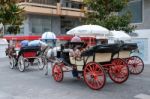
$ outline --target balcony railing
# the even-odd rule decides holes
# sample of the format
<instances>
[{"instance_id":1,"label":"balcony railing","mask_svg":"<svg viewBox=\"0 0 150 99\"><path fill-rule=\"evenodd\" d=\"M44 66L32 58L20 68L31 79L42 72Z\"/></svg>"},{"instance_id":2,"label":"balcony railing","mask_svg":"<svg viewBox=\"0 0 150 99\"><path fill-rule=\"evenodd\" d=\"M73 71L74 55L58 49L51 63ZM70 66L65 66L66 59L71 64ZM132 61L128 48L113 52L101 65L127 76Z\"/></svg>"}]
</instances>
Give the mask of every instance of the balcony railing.
<instances>
[{"instance_id":1,"label":"balcony railing","mask_svg":"<svg viewBox=\"0 0 150 99\"><path fill-rule=\"evenodd\" d=\"M35 3L40 4L51 5L55 5L56 7L57 1L55 0L20 0L20 2Z\"/></svg>"},{"instance_id":2,"label":"balcony railing","mask_svg":"<svg viewBox=\"0 0 150 99\"><path fill-rule=\"evenodd\" d=\"M58 4L57 0L20 0L20 3L30 3L39 4L48 5L52 5L57 6L57 2ZM82 5L83 0L72 0L69 2L74 1L76 1L71 3L72 4L67 5L67 3L62 3L61 6L63 7L70 8L81 9L83 5L83 3ZM76 3L75 4L75 2L76 2Z\"/></svg>"}]
</instances>

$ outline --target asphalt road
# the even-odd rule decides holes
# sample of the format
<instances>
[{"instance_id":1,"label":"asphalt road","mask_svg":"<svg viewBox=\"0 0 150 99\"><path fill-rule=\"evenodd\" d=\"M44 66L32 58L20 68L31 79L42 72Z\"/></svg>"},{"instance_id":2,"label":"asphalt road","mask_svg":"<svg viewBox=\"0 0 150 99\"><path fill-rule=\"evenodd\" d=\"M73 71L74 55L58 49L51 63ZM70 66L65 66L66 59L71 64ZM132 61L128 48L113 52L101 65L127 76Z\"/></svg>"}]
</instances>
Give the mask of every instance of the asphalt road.
<instances>
[{"instance_id":1,"label":"asphalt road","mask_svg":"<svg viewBox=\"0 0 150 99\"><path fill-rule=\"evenodd\" d=\"M117 84L113 83L107 76L107 82L103 89L96 91L89 89L86 85L83 80L76 80L76 79L72 77L71 73L66 73L63 81L60 83L55 82L51 76L50 72L48 76L44 75L43 71L39 70L38 70L36 66L32 67L30 67L24 72L20 72L16 69L10 69L9 67L9 63L7 59L0 59L0 99L150 99L150 65L146 65L143 73L139 75L130 75L128 81L122 84Z\"/></svg>"}]
</instances>

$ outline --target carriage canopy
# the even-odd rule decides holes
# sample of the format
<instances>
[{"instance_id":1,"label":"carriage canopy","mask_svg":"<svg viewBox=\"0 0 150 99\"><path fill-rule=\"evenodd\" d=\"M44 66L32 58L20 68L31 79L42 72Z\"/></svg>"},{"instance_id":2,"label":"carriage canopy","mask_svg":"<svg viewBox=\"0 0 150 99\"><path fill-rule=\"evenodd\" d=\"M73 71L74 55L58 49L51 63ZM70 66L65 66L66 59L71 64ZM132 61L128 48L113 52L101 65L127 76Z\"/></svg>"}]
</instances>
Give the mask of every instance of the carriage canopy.
<instances>
[{"instance_id":1,"label":"carriage canopy","mask_svg":"<svg viewBox=\"0 0 150 99\"><path fill-rule=\"evenodd\" d=\"M85 36L99 36L97 35L101 36L104 36L109 35L109 30L104 27L97 25L83 25L76 27L68 31L67 34L70 35Z\"/></svg>"},{"instance_id":2,"label":"carriage canopy","mask_svg":"<svg viewBox=\"0 0 150 99\"><path fill-rule=\"evenodd\" d=\"M45 32L44 34L43 32L41 39L46 39L49 40L47 39L52 40L56 39L56 37L55 33L51 32Z\"/></svg>"},{"instance_id":3,"label":"carriage canopy","mask_svg":"<svg viewBox=\"0 0 150 99\"><path fill-rule=\"evenodd\" d=\"M123 31L110 31L112 35L113 36L109 36L111 37L115 40L120 40L124 41L131 40L131 36L128 35L128 34Z\"/></svg>"}]
</instances>

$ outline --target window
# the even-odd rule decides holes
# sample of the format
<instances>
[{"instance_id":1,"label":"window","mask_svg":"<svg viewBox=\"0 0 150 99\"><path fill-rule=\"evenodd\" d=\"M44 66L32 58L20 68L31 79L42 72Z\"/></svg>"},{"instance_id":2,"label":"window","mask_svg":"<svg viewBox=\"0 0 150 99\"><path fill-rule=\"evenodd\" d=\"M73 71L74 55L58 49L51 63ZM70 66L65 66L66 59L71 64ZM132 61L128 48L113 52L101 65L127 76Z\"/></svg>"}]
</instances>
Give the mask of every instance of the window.
<instances>
[{"instance_id":1,"label":"window","mask_svg":"<svg viewBox=\"0 0 150 99\"><path fill-rule=\"evenodd\" d=\"M129 11L131 12L132 16L131 24L132 23L142 23L143 19L143 0L130 0L129 4L128 5L125 9L122 9L124 10L119 13L121 15L126 12Z\"/></svg>"},{"instance_id":2,"label":"window","mask_svg":"<svg viewBox=\"0 0 150 99\"><path fill-rule=\"evenodd\" d=\"M132 16L132 23L142 23L143 19L143 0L133 0L131 1L130 1L128 6L129 10L130 12L131 10Z\"/></svg>"},{"instance_id":3,"label":"window","mask_svg":"<svg viewBox=\"0 0 150 99\"><path fill-rule=\"evenodd\" d=\"M30 23L31 21L30 25L31 31L34 35L35 33L40 35L41 34L47 31L51 31L51 19L48 15L47 17L45 16L31 16L30 19Z\"/></svg>"}]
</instances>

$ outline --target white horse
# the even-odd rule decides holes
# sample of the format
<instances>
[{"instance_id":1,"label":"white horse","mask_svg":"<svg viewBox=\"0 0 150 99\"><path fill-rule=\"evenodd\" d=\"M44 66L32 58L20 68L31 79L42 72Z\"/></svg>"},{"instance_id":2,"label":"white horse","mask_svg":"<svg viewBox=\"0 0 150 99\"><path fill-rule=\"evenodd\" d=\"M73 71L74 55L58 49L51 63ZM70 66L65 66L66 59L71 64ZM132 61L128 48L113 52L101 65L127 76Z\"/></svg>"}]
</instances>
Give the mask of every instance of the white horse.
<instances>
[{"instance_id":1,"label":"white horse","mask_svg":"<svg viewBox=\"0 0 150 99\"><path fill-rule=\"evenodd\" d=\"M57 56L57 52L60 51L60 47L55 47L53 48L47 48L44 53L44 57L46 58L49 63L48 62L46 66L45 64L45 75L48 75L48 71L50 69L47 67L51 67L51 70L54 63L56 60ZM48 66L49 65L51 66Z\"/></svg>"},{"instance_id":2,"label":"white horse","mask_svg":"<svg viewBox=\"0 0 150 99\"><path fill-rule=\"evenodd\" d=\"M61 48L59 47L53 47L55 48L51 48L48 50L46 55L48 59L50 59L56 57L57 57L57 52L60 51Z\"/></svg>"}]
</instances>

